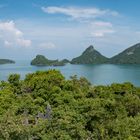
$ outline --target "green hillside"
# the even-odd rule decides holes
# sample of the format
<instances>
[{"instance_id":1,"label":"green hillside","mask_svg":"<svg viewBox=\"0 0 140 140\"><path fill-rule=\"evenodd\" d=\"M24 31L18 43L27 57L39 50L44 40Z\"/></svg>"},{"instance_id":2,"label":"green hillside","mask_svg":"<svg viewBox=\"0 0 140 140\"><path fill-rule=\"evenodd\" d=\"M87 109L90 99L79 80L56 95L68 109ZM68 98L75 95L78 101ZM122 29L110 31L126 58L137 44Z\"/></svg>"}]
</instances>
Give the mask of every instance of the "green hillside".
<instances>
[{"instance_id":1,"label":"green hillside","mask_svg":"<svg viewBox=\"0 0 140 140\"><path fill-rule=\"evenodd\" d=\"M120 64L140 64L140 43L138 44L137 44L133 46L132 46L129 48L125 50L119 54L115 56L110 59L109 63Z\"/></svg>"},{"instance_id":2,"label":"green hillside","mask_svg":"<svg viewBox=\"0 0 140 140\"><path fill-rule=\"evenodd\" d=\"M35 59L32 60L31 65L42 66L64 66L65 64L70 62L72 64L101 64L105 63L116 64L140 64L140 43L134 45L115 56L111 58L108 58L102 55L101 53L94 49L94 47L92 45L87 48L80 56L72 59L72 61L70 61L66 59L60 61L58 60L50 60L45 57L46 56L41 55L37 55Z\"/></svg>"},{"instance_id":3,"label":"green hillside","mask_svg":"<svg viewBox=\"0 0 140 140\"><path fill-rule=\"evenodd\" d=\"M106 63L108 60L108 58L107 58L94 49L94 47L93 46L89 46L82 54L81 56L80 54L80 56L73 59L72 59L71 63L74 64L95 64Z\"/></svg>"}]
</instances>

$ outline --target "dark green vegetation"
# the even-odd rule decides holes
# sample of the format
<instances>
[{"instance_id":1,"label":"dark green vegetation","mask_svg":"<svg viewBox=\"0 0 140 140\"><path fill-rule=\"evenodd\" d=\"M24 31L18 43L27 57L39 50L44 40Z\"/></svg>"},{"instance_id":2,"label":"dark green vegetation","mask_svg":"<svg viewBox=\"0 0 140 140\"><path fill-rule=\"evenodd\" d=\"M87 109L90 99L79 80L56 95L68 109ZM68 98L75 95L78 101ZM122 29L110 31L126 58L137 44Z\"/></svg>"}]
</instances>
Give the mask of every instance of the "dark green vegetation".
<instances>
[{"instance_id":1,"label":"dark green vegetation","mask_svg":"<svg viewBox=\"0 0 140 140\"><path fill-rule=\"evenodd\" d=\"M73 59L72 59L71 63L74 64L97 64L106 63L108 60L108 58L107 58L99 53L99 52L95 50L93 46L89 46L82 54L81 56L80 54L80 56Z\"/></svg>"},{"instance_id":2,"label":"dark green vegetation","mask_svg":"<svg viewBox=\"0 0 140 140\"><path fill-rule=\"evenodd\" d=\"M102 55L101 53L94 49L94 47L92 45L87 48L80 56L72 59L72 61L70 61L66 59L60 61L56 60L50 60L45 57L46 56L41 55L37 55L35 59L32 60L31 65L42 66L63 66L67 63L76 64L101 64L105 63L116 64L140 64L140 43L139 43L125 50L119 54L111 58L108 58Z\"/></svg>"},{"instance_id":3,"label":"dark green vegetation","mask_svg":"<svg viewBox=\"0 0 140 140\"><path fill-rule=\"evenodd\" d=\"M82 54L82 55L73 59L72 59L71 63L74 64L100 64L104 63L121 64L140 64L140 43L138 44L137 44L125 50L119 54L111 58L107 58L99 53L99 52L95 50L93 46L88 47Z\"/></svg>"},{"instance_id":4,"label":"dark green vegetation","mask_svg":"<svg viewBox=\"0 0 140 140\"><path fill-rule=\"evenodd\" d=\"M24 80L20 80L20 76L16 74L10 75L7 82L1 81L0 86L0 140L140 140L140 88L135 88L132 84L128 83L120 84L113 84L110 86L93 86L84 78L77 79L74 75L70 80L66 80L60 72L55 70L51 70L44 72L37 72L32 74L28 74Z\"/></svg>"},{"instance_id":5,"label":"dark green vegetation","mask_svg":"<svg viewBox=\"0 0 140 140\"><path fill-rule=\"evenodd\" d=\"M110 59L110 63L119 64L140 64L140 44L137 44L125 50L119 54Z\"/></svg>"},{"instance_id":6,"label":"dark green vegetation","mask_svg":"<svg viewBox=\"0 0 140 140\"><path fill-rule=\"evenodd\" d=\"M9 64L16 63L12 60L6 59L0 59L0 64Z\"/></svg>"},{"instance_id":7,"label":"dark green vegetation","mask_svg":"<svg viewBox=\"0 0 140 140\"><path fill-rule=\"evenodd\" d=\"M41 55L37 55L36 58L31 61L31 65L42 66L63 66L70 61L66 60L68 59L61 60L63 61L54 60L50 60L45 57L46 56Z\"/></svg>"}]
</instances>

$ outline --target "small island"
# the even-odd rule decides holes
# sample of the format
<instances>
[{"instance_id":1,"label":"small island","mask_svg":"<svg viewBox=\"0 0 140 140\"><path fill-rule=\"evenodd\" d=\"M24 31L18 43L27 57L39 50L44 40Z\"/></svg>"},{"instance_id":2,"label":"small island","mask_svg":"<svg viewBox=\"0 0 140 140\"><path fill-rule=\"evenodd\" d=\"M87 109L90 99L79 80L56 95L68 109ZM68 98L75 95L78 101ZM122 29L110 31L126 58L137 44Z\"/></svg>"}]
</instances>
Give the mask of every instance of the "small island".
<instances>
[{"instance_id":1,"label":"small island","mask_svg":"<svg viewBox=\"0 0 140 140\"><path fill-rule=\"evenodd\" d=\"M35 58L31 61L31 65L40 66L63 66L67 63L69 63L69 60L65 59L64 59L60 61L58 59L56 60L50 60L44 56L42 55L37 55L36 58Z\"/></svg>"},{"instance_id":2,"label":"small island","mask_svg":"<svg viewBox=\"0 0 140 140\"><path fill-rule=\"evenodd\" d=\"M0 65L5 64L14 64L15 62L15 61L8 59L0 59Z\"/></svg>"}]
</instances>

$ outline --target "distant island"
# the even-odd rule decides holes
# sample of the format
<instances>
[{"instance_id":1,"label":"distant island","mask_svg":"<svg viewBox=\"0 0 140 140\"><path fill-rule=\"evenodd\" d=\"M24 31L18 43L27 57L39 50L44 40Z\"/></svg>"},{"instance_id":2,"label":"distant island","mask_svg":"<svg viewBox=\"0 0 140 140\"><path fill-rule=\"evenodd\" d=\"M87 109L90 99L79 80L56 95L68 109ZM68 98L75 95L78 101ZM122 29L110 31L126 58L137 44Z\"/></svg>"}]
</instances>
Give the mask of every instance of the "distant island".
<instances>
[{"instance_id":1,"label":"distant island","mask_svg":"<svg viewBox=\"0 0 140 140\"><path fill-rule=\"evenodd\" d=\"M35 58L31 61L31 65L40 66L63 66L67 63L70 61L66 59L60 61L58 60L49 60L49 59L42 55L37 55L36 58Z\"/></svg>"},{"instance_id":2,"label":"distant island","mask_svg":"<svg viewBox=\"0 0 140 140\"><path fill-rule=\"evenodd\" d=\"M104 56L99 52L91 45L86 49L85 50L80 56L74 58L70 61L66 59L64 59L60 61L58 59L54 60L50 60L46 58L46 57L42 55L38 55L31 61L31 65L42 66L63 66L68 63L75 64L140 64L140 43L137 44L132 46L128 48L122 52L115 56L111 58L108 58Z\"/></svg>"},{"instance_id":3,"label":"distant island","mask_svg":"<svg viewBox=\"0 0 140 140\"><path fill-rule=\"evenodd\" d=\"M115 64L140 64L140 43L137 44L132 46L128 48L122 52L115 56L111 58L108 58L102 55L101 53L94 49L94 47L92 45L87 48L80 56L72 59L71 64L100 64L104 63Z\"/></svg>"},{"instance_id":4,"label":"distant island","mask_svg":"<svg viewBox=\"0 0 140 140\"><path fill-rule=\"evenodd\" d=\"M3 64L14 64L15 62L15 61L8 59L0 59L0 65Z\"/></svg>"}]
</instances>

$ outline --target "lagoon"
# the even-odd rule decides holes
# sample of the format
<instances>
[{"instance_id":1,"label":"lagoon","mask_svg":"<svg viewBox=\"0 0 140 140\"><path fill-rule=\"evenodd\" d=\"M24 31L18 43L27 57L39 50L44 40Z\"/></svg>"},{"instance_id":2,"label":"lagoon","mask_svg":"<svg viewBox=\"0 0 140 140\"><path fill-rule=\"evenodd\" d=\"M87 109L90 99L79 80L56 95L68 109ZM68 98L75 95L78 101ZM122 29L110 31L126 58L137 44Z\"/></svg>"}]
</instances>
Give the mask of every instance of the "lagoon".
<instances>
[{"instance_id":1,"label":"lagoon","mask_svg":"<svg viewBox=\"0 0 140 140\"><path fill-rule=\"evenodd\" d=\"M16 64L10 64L0 65L0 80L7 80L9 74L17 73L20 74L22 79L24 78L26 74L34 72L40 70L56 69L61 71L62 74L67 78L68 78L73 75L77 75L78 77L82 77L80 76L87 78L92 84L97 85L108 85L112 83L117 83L130 82L136 86L140 86L140 65L131 65L133 64L128 65L124 64L119 65L109 64L87 65L74 65L68 64L64 66L56 66L58 67L51 66L39 67L30 65L30 61L26 61L20 60L21 61L16 61Z\"/></svg>"}]
</instances>

